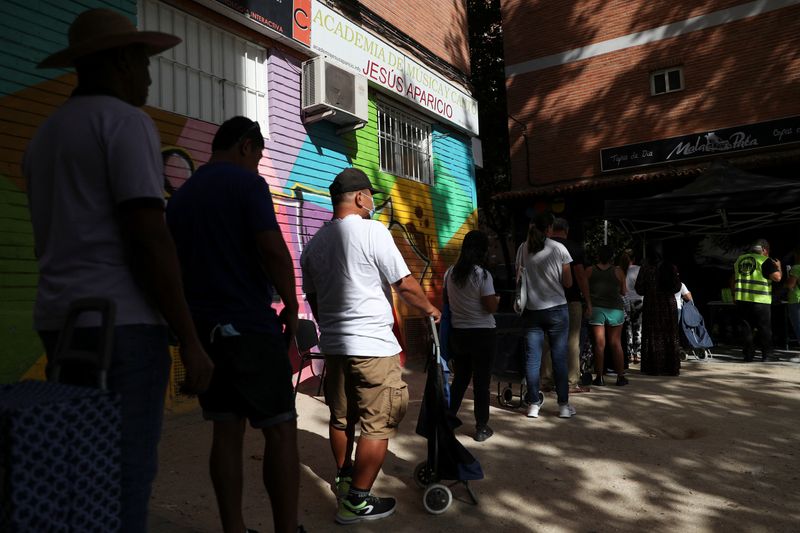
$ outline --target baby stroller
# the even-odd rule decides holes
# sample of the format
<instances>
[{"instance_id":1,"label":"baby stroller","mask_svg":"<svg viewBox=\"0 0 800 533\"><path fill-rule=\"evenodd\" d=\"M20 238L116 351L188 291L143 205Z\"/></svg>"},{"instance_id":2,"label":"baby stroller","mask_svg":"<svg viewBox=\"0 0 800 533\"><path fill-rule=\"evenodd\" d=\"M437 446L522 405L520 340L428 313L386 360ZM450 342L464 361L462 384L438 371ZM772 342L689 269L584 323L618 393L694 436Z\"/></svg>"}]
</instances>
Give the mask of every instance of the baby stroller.
<instances>
[{"instance_id":1,"label":"baby stroller","mask_svg":"<svg viewBox=\"0 0 800 533\"><path fill-rule=\"evenodd\" d=\"M492 374L497 381L497 399L500 406L515 409L521 407L525 402L526 387L525 380L525 340L523 332L516 314L497 314L496 318L497 326L496 332L497 348L492 370ZM514 390L515 385L519 388L517 395Z\"/></svg>"},{"instance_id":2,"label":"baby stroller","mask_svg":"<svg viewBox=\"0 0 800 533\"><path fill-rule=\"evenodd\" d=\"M443 394L443 362L440 356L440 347L436 327L431 316L430 323L433 350L427 364L427 375L425 389L416 430L417 434L427 439L427 460L418 464L413 472L414 481L420 488L424 488L423 503L426 510L433 514L440 514L447 510L452 503L453 497L450 487L458 483L463 483L471 499L472 504L477 505L478 501L468 484L468 480L478 480L484 477L480 464L456 438L453 430L462 423L450 411ZM455 480L448 485L440 483L444 480Z\"/></svg>"},{"instance_id":3,"label":"baby stroller","mask_svg":"<svg viewBox=\"0 0 800 533\"><path fill-rule=\"evenodd\" d=\"M681 343L686 350L691 352L697 360L710 360L713 356L710 349L714 344L704 324L704 319L692 301L687 301L683 306L679 325L680 331Z\"/></svg>"}]
</instances>

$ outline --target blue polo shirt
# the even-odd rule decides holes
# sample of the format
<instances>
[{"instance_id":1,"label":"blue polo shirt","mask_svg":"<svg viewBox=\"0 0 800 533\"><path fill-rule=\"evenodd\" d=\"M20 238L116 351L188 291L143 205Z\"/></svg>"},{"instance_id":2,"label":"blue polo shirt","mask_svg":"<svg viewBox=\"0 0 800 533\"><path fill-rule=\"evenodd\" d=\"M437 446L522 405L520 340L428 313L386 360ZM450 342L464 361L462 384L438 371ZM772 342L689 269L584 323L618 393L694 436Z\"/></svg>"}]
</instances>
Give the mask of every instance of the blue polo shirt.
<instances>
[{"instance_id":1,"label":"blue polo shirt","mask_svg":"<svg viewBox=\"0 0 800 533\"><path fill-rule=\"evenodd\" d=\"M232 324L239 332L280 333L281 329L278 317L271 305L274 292L274 287L262 267L255 236L261 231L279 231L269 186L261 176L231 163L216 162L201 166L169 199L166 213L167 221L175 242L182 269L185 295L193 316L197 319L211 323Z\"/></svg>"}]
</instances>

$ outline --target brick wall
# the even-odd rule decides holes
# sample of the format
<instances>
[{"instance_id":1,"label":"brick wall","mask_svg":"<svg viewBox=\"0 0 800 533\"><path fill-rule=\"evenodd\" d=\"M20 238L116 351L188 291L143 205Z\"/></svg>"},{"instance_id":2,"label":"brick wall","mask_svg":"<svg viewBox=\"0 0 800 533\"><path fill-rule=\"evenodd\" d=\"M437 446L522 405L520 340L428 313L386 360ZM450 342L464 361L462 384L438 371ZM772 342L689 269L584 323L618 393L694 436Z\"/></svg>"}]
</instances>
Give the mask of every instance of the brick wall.
<instances>
[{"instance_id":1,"label":"brick wall","mask_svg":"<svg viewBox=\"0 0 800 533\"><path fill-rule=\"evenodd\" d=\"M464 0L438 0L434 2L423 0L405 0L401 2L394 0L361 0L362 4L417 41L444 60L464 72L469 73L470 69L466 6Z\"/></svg>"},{"instance_id":2,"label":"brick wall","mask_svg":"<svg viewBox=\"0 0 800 533\"><path fill-rule=\"evenodd\" d=\"M747 0L713 0L709 2L699 2L687 0L669 2L663 1L631 0L575 0L567 2L557 2L541 0L501 0L504 36L506 66L534 58L561 52L605 40L684 20L744 3Z\"/></svg>"},{"instance_id":3,"label":"brick wall","mask_svg":"<svg viewBox=\"0 0 800 533\"><path fill-rule=\"evenodd\" d=\"M800 55L797 51L796 37L800 31L800 6L793 6L746 19L648 44L629 48L588 59L515 76L507 80L509 113L527 125L531 175L536 185L591 176L599 173L599 152L602 148L745 124L800 114L800 100L797 96L800 79ZM548 27L528 32L532 41L542 43L543 53L525 46L526 60L582 45L580 28L588 26L588 21L564 19L560 28L566 47L561 50L546 47L542 34L558 30ZM685 90L660 96L650 96L649 73L654 70L679 65L684 67ZM512 146L512 172L515 188L527 187L525 145L518 126L509 122ZM615 37L617 22L609 19L599 40ZM736 3L721 1L706 7L706 11L714 11ZM667 22L653 20L649 28ZM636 31L645 29L637 20ZM576 27L576 39L568 39Z\"/></svg>"}]
</instances>

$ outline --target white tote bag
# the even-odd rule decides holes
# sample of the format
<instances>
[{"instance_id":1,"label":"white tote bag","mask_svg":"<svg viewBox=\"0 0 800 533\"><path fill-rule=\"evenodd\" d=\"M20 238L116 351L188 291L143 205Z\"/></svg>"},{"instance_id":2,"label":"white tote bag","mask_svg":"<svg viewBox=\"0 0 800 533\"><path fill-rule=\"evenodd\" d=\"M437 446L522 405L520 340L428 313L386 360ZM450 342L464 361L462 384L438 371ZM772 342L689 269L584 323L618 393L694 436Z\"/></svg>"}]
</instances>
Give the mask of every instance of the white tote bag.
<instances>
[{"instance_id":1,"label":"white tote bag","mask_svg":"<svg viewBox=\"0 0 800 533\"><path fill-rule=\"evenodd\" d=\"M524 243L522 247L522 254L519 260L519 266L517 270L517 274L513 306L514 310L517 315L522 315L526 308L528 292L527 291L527 272L525 266L525 258L527 254L527 243Z\"/></svg>"}]
</instances>

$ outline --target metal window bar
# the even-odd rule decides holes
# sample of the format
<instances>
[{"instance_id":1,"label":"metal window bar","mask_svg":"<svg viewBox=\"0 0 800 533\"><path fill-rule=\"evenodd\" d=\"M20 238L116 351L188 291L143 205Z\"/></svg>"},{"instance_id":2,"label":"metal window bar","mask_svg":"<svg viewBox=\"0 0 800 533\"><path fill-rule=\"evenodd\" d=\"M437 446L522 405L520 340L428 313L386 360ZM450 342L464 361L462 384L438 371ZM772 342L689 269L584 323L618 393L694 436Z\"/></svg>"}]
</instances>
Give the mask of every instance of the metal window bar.
<instances>
[{"instance_id":1,"label":"metal window bar","mask_svg":"<svg viewBox=\"0 0 800 533\"><path fill-rule=\"evenodd\" d=\"M393 108L381 102L378 107L379 145L381 170L403 177L428 184L431 182L431 145L430 141L431 131L431 126L409 114Z\"/></svg>"}]
</instances>

